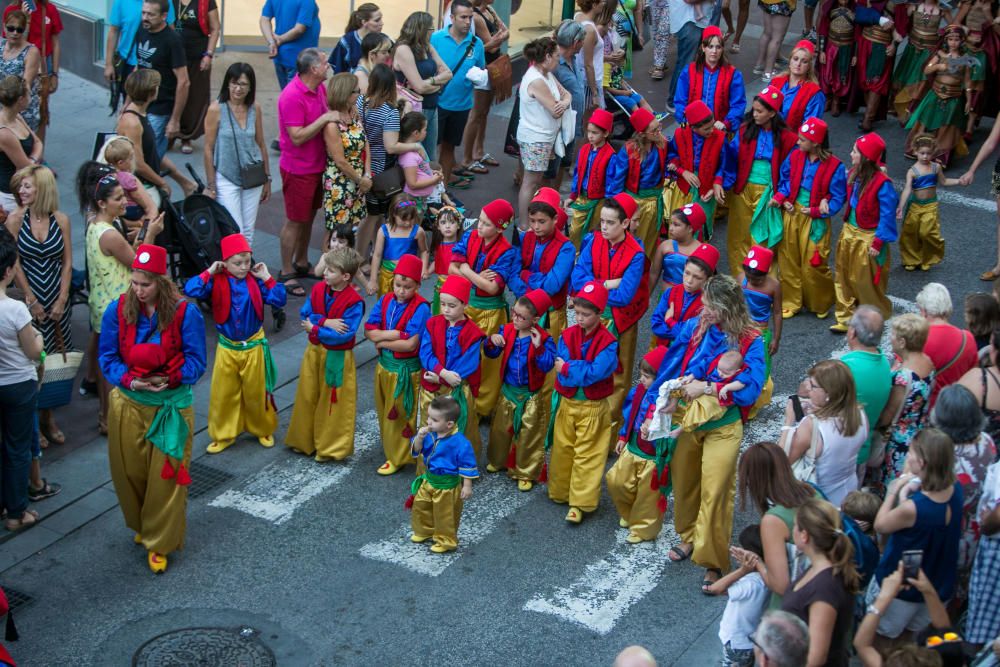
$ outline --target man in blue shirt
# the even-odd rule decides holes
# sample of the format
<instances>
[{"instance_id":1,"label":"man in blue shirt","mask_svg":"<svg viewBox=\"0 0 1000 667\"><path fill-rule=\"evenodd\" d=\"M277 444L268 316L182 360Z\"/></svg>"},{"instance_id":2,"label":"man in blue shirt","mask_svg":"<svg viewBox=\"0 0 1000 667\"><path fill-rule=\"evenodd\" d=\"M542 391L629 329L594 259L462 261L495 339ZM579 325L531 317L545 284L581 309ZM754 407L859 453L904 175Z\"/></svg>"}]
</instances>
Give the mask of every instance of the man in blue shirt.
<instances>
[{"instance_id":1,"label":"man in blue shirt","mask_svg":"<svg viewBox=\"0 0 1000 667\"><path fill-rule=\"evenodd\" d=\"M141 25L143 0L114 0L108 20L108 29L105 47L105 77L110 83L116 80L115 56L117 55L122 61L119 67L120 78L119 95L124 99L124 82L135 67L137 55L135 47L135 37ZM169 2L166 23L172 25L175 20L174 4Z\"/></svg>"},{"instance_id":2,"label":"man in blue shirt","mask_svg":"<svg viewBox=\"0 0 1000 667\"><path fill-rule=\"evenodd\" d=\"M296 63L298 55L304 49L317 47L321 27L316 0L266 0L260 20L260 28L269 48L269 57L273 59L279 85L282 90L296 74ZM275 24L272 28L272 18Z\"/></svg>"},{"instance_id":3,"label":"man in blue shirt","mask_svg":"<svg viewBox=\"0 0 1000 667\"><path fill-rule=\"evenodd\" d=\"M466 123L473 104L474 87L465 75L473 67L485 68L485 54L482 41L471 30L473 10L469 0L453 0L451 7L452 25L437 31L431 37L431 45L445 64L453 73L453 77L440 93L438 104L438 154L446 182L451 187L457 185L451 179L455 161L455 148L461 144ZM458 179L465 182L470 179Z\"/></svg>"}]
</instances>

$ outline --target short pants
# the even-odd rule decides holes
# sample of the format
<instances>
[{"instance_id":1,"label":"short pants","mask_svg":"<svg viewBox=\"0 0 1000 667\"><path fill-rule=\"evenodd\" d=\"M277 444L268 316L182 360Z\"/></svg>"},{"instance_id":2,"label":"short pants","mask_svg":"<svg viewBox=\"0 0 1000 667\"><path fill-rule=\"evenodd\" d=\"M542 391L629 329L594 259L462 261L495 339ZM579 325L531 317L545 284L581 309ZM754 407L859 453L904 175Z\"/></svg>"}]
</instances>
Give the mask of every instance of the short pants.
<instances>
[{"instance_id":1,"label":"short pants","mask_svg":"<svg viewBox=\"0 0 1000 667\"><path fill-rule=\"evenodd\" d=\"M438 144L448 144L452 146L458 146L462 144L462 139L470 110L458 111L449 110L439 107L437 120L438 124Z\"/></svg>"},{"instance_id":2,"label":"short pants","mask_svg":"<svg viewBox=\"0 0 1000 667\"><path fill-rule=\"evenodd\" d=\"M280 168L285 211L288 221L303 223L311 223L317 211L322 205L323 190L322 185L322 172L314 174L294 174Z\"/></svg>"}]
</instances>

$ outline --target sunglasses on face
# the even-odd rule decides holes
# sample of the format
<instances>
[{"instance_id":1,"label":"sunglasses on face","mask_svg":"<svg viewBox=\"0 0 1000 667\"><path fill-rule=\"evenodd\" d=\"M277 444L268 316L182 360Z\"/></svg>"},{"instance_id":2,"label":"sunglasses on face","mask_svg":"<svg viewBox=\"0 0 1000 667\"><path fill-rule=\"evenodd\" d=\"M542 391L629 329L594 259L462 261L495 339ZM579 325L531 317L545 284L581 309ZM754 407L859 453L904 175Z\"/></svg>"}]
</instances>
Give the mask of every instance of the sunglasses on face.
<instances>
[{"instance_id":1,"label":"sunglasses on face","mask_svg":"<svg viewBox=\"0 0 1000 667\"><path fill-rule=\"evenodd\" d=\"M26 31L25 27L6 25L5 30L9 33L13 33L22 34Z\"/></svg>"}]
</instances>

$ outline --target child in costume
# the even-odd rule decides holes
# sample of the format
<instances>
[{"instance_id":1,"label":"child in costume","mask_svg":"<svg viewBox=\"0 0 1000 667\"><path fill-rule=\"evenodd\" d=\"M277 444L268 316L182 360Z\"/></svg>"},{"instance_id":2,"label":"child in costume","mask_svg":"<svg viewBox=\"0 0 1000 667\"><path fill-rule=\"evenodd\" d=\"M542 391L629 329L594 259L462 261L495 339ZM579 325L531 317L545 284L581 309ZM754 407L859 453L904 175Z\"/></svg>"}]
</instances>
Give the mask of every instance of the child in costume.
<instances>
[{"instance_id":1,"label":"child in costume","mask_svg":"<svg viewBox=\"0 0 1000 667\"><path fill-rule=\"evenodd\" d=\"M371 273L367 287L368 295L376 294L380 297L392 291L392 287L395 265L398 258L406 254L417 255L426 265L428 258L428 253L425 233L420 224L422 214L415 198L406 194L399 194L393 200L388 213L389 224L382 224L376 236L371 263Z\"/></svg>"},{"instance_id":2,"label":"child in costume","mask_svg":"<svg viewBox=\"0 0 1000 667\"><path fill-rule=\"evenodd\" d=\"M324 280L315 284L300 310L301 324L309 339L301 365L294 406L285 440L285 445L300 453L314 457L317 462L344 459L354 453L354 434L357 395L355 363L353 351L356 341L356 332L361 324L365 308L364 300L351 283L362 263L361 257L352 248L340 248L328 251L323 258L325 265Z\"/></svg>"},{"instance_id":3,"label":"child in costume","mask_svg":"<svg viewBox=\"0 0 1000 667\"><path fill-rule=\"evenodd\" d=\"M560 339L554 368L556 372L548 485L549 498L557 503L570 505L565 521L576 524L582 521L584 513L596 510L600 498L601 482L609 450L608 437L611 432L608 398L614 390L613 376L620 365L618 359L618 342L602 323L601 316L607 306L608 290L597 280L585 284L573 297L577 324L567 328Z\"/></svg>"},{"instance_id":4,"label":"child in costume","mask_svg":"<svg viewBox=\"0 0 1000 667\"><path fill-rule=\"evenodd\" d=\"M912 110L926 93L926 75L924 70L930 59L937 52L940 35L941 20L950 16L950 12L941 6L938 0L922 0L918 3L905 3L906 26L895 26L895 32L899 35L907 37L907 44L900 55L892 76L893 103L900 123L906 123Z\"/></svg>"},{"instance_id":5,"label":"child in costume","mask_svg":"<svg viewBox=\"0 0 1000 667\"><path fill-rule=\"evenodd\" d=\"M469 298L466 314L487 337L498 332L509 320L508 305L504 297L504 291L519 266L519 255L502 234L514 218L514 210L510 203L502 199L496 199L483 207L476 229L469 232L453 247L449 274L462 276L472 283L474 289ZM482 383L478 390L475 409L479 415L486 416L492 413L500 394L501 377L498 360L483 358L482 363Z\"/></svg>"},{"instance_id":6,"label":"child in costume","mask_svg":"<svg viewBox=\"0 0 1000 667\"><path fill-rule=\"evenodd\" d=\"M594 215L604 197L606 189L605 183L609 164L616 152L606 140L613 129L613 114L603 109L595 109L589 119L586 130L587 143L581 145L573 171L571 194L565 206L573 210L568 236L576 248L580 247L583 236L596 228Z\"/></svg>"},{"instance_id":7,"label":"child in costume","mask_svg":"<svg viewBox=\"0 0 1000 667\"><path fill-rule=\"evenodd\" d=\"M219 342L216 352L212 376L207 430L212 440L206 451L211 454L220 453L230 446L242 432L249 431L263 447L273 447L277 416L273 396L277 374L263 327L264 304L279 308L284 306L287 298L284 285L276 282L264 263L253 264L250 245L242 234L238 233L221 238L222 261L215 262L206 270L186 282L184 291L190 297L210 302Z\"/></svg>"},{"instance_id":8,"label":"child in costume","mask_svg":"<svg viewBox=\"0 0 1000 667\"><path fill-rule=\"evenodd\" d=\"M471 443L460 431L458 424L461 409L454 397L438 396L428 406L426 424L417 433L412 442L412 456L422 458L425 471L414 480L411 499L407 504L411 506L411 542L420 543L433 539L430 549L433 553L444 553L455 550L458 544L457 534L464 501L472 497L472 480L479 477L475 451Z\"/></svg>"},{"instance_id":9,"label":"child in costume","mask_svg":"<svg viewBox=\"0 0 1000 667\"><path fill-rule=\"evenodd\" d=\"M481 364L481 345L485 336L476 324L465 315L472 287L468 280L460 276L449 276L442 285L440 298L441 314L430 317L427 321L425 334L421 336L419 355L423 371L420 379L419 404L421 417L426 419L428 406L435 397L451 395L459 404L462 410L458 420L459 428L473 444L477 452L480 442L478 424L479 420L474 401L480 390Z\"/></svg>"},{"instance_id":10,"label":"child in costume","mask_svg":"<svg viewBox=\"0 0 1000 667\"><path fill-rule=\"evenodd\" d=\"M791 318L805 307L821 319L826 317L833 302L833 279L829 264L831 228L828 220L843 207L846 197L846 172L842 163L830 151L827 123L818 118L808 118L798 129L798 147L790 153L782 164L780 179L774 199L783 209L783 236L778 251L782 293L782 318Z\"/></svg>"},{"instance_id":11,"label":"child in costume","mask_svg":"<svg viewBox=\"0 0 1000 667\"><path fill-rule=\"evenodd\" d=\"M374 343L378 354L378 363L375 370L375 404L386 461L376 471L381 475L391 475L412 461L410 446L417 410L418 390L421 368L418 352L421 338L431 312L426 300L418 294L424 263L416 256L408 254L399 258L394 269L393 290L381 298L365 324L365 337Z\"/></svg>"},{"instance_id":12,"label":"child in costume","mask_svg":"<svg viewBox=\"0 0 1000 667\"><path fill-rule=\"evenodd\" d=\"M819 46L819 80L820 86L830 103L831 114L835 117L840 117L842 100L846 100L850 95L854 78L854 70L857 60L855 53L855 21L854 0L825 0L818 28Z\"/></svg>"},{"instance_id":13,"label":"child in costume","mask_svg":"<svg viewBox=\"0 0 1000 667\"><path fill-rule=\"evenodd\" d=\"M707 220L705 210L699 204L690 203L672 210L668 227L669 239L659 244L649 270L649 284L655 288L657 279L662 277L662 289L668 293L672 287L681 283L688 256L702 244L697 239Z\"/></svg>"},{"instance_id":14,"label":"child in costume","mask_svg":"<svg viewBox=\"0 0 1000 667\"><path fill-rule=\"evenodd\" d=\"M781 114L789 128L798 128L806 117L822 117L826 107L826 96L820 87L815 67L815 45L810 40L805 39L798 42L793 48L789 57L789 72L773 78L771 84L783 94Z\"/></svg>"},{"instance_id":15,"label":"child in costume","mask_svg":"<svg viewBox=\"0 0 1000 667\"><path fill-rule=\"evenodd\" d=\"M672 177L664 190L664 205L666 211L675 211L691 203L696 203L704 210L706 218L703 230L698 230L697 239L707 241L712 235L714 214L717 204L725 202L724 180L725 174L725 131L718 129L709 107L699 99L688 105L686 112L688 124L676 129L668 145L668 170Z\"/></svg>"},{"instance_id":16,"label":"child in costume","mask_svg":"<svg viewBox=\"0 0 1000 667\"><path fill-rule=\"evenodd\" d=\"M912 271L918 267L925 271L944 260L944 240L941 236L938 203L936 191L938 185L951 186L958 185L960 180L941 176L942 166L931 161L937 149L935 139L927 134L915 138L913 145L918 161L907 171L905 184L895 218L903 223L899 238L900 257L905 270Z\"/></svg>"},{"instance_id":17,"label":"child in costume","mask_svg":"<svg viewBox=\"0 0 1000 667\"><path fill-rule=\"evenodd\" d=\"M749 251L743 262L743 273L737 277L743 290L750 316L761 331L766 355L766 377L770 376L771 357L778 352L782 327L782 295L780 281L768 275L774 259L774 252L767 248L754 245Z\"/></svg>"},{"instance_id":18,"label":"child in costume","mask_svg":"<svg viewBox=\"0 0 1000 667\"><path fill-rule=\"evenodd\" d=\"M846 333L850 318L856 305L867 304L878 307L886 320L892 315L892 304L886 296L888 281L889 244L897 239L896 215L899 199L891 180L881 169L885 143L877 133L870 133L858 138L851 152L852 167L848 175L847 207L836 253L834 279L836 306L836 321L829 329L836 333Z\"/></svg>"},{"instance_id":19,"label":"child in costume","mask_svg":"<svg viewBox=\"0 0 1000 667\"><path fill-rule=\"evenodd\" d=\"M540 477L545 460L545 442L549 420L549 406L551 393L544 391L546 376L553 368L556 352L555 340L539 325L539 318L548 310L551 300L543 289L534 289L518 299L513 308L514 315L513 322L504 326L501 332L490 337L485 346L485 354L491 358L500 357L503 380L500 399L492 422L487 451L487 472L495 472L507 468L510 478L517 480L519 490L527 492Z\"/></svg>"},{"instance_id":20,"label":"child in costume","mask_svg":"<svg viewBox=\"0 0 1000 667\"><path fill-rule=\"evenodd\" d=\"M551 307L544 312L539 313L541 325L554 339L558 339L561 332L566 326L566 304L571 273L575 262L575 247L558 228L559 214L562 210L558 192L552 188L544 187L539 189L528 208L530 230L522 235L520 271L513 274L509 286L516 297L523 297L529 290L542 289L550 296Z\"/></svg>"},{"instance_id":21,"label":"child in costume","mask_svg":"<svg viewBox=\"0 0 1000 667\"><path fill-rule=\"evenodd\" d=\"M671 442L665 439L650 442L641 435L640 429L645 416L640 410L646 392L654 380L667 350L661 347L647 353L640 362L640 383L631 389L623 407L627 418L618 435L616 450L619 458L607 473L606 482L608 491L620 516L619 525L629 531L626 541L633 544L656 539L661 531L666 507L666 497L669 493L669 463Z\"/></svg>"},{"instance_id":22,"label":"child in costume","mask_svg":"<svg viewBox=\"0 0 1000 667\"><path fill-rule=\"evenodd\" d=\"M700 314L702 309L701 293L707 280L715 274L720 254L716 247L706 244L700 244L686 260L681 283L662 293L660 300L651 318L651 350L658 346L667 347L671 344L678 326Z\"/></svg>"},{"instance_id":23,"label":"child in costume","mask_svg":"<svg viewBox=\"0 0 1000 667\"><path fill-rule=\"evenodd\" d=\"M698 100L707 105L712 112L715 128L724 132L734 132L740 123L746 106L746 92L742 73L729 62L725 53L724 38L719 27L709 25L702 32L696 59L679 72L673 100L676 121L680 126L697 124L690 117L689 106Z\"/></svg>"},{"instance_id":24,"label":"child in costume","mask_svg":"<svg viewBox=\"0 0 1000 667\"><path fill-rule=\"evenodd\" d=\"M968 144L972 139L973 133L979 123L979 119L985 114L988 106L986 85L988 71L994 71L989 68L990 56L984 47L984 35L982 31L970 30L966 39L966 50L969 56L974 59L974 64L970 63L970 76L969 91L971 99L971 107L968 113L967 123L963 139ZM990 93L995 93L996 83L992 81ZM996 34L991 32L996 39Z\"/></svg>"},{"instance_id":25,"label":"child in costume","mask_svg":"<svg viewBox=\"0 0 1000 667\"><path fill-rule=\"evenodd\" d=\"M439 301L440 289L449 274L452 249L460 239L463 221L463 216L455 207L445 206L438 212L429 252L434 262L425 270L424 279L436 275L434 294L432 305L432 314L440 314Z\"/></svg>"},{"instance_id":26,"label":"child in costume","mask_svg":"<svg viewBox=\"0 0 1000 667\"><path fill-rule=\"evenodd\" d=\"M629 121L635 132L609 163L606 191L608 197L623 193L628 194L636 203L638 210L633 216L632 234L642 242L646 256L651 258L658 243L660 228L663 217L663 187L667 172L667 141L662 133L659 120L649 111L639 108L630 115Z\"/></svg>"},{"instance_id":27,"label":"child in costume","mask_svg":"<svg viewBox=\"0 0 1000 667\"><path fill-rule=\"evenodd\" d=\"M636 213L636 204L628 194L622 193L605 200L600 210L601 230L586 237L571 279L571 288L579 293L589 281L598 281L608 294L606 305L601 314L602 322L616 339L620 365L613 381L613 392L608 401L613 429L609 435L608 449L614 445L614 436L621 427L622 417L621 408L628 389L632 386L632 371L637 341L638 323L648 308L649 294L647 269L641 243L629 232Z\"/></svg>"}]
</instances>

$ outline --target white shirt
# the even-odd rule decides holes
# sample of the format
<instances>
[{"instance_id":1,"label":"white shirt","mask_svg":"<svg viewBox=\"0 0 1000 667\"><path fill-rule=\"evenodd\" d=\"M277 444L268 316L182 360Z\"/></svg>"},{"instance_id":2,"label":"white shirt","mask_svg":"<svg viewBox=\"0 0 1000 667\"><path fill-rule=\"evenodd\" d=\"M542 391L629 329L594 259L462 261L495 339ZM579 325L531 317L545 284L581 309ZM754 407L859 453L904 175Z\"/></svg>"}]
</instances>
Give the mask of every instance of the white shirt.
<instances>
[{"instance_id":1,"label":"white shirt","mask_svg":"<svg viewBox=\"0 0 1000 667\"><path fill-rule=\"evenodd\" d=\"M753 649L749 636L757 628L769 598L769 591L758 572L751 572L733 583L728 589L728 601L721 620L719 630L719 638L724 646L728 641L732 649Z\"/></svg>"},{"instance_id":2,"label":"white shirt","mask_svg":"<svg viewBox=\"0 0 1000 667\"><path fill-rule=\"evenodd\" d=\"M22 302L9 298L2 298L0 302L0 385L9 385L32 380L37 380L37 371L32 361L27 358L22 350L18 337L18 332L32 321L28 307Z\"/></svg>"},{"instance_id":3,"label":"white shirt","mask_svg":"<svg viewBox=\"0 0 1000 667\"><path fill-rule=\"evenodd\" d=\"M673 34L678 34L687 23L694 23L702 28L707 27L713 10L714 4L713 0L707 0L701 3L703 18L702 22L698 23L695 18L695 5L689 4L683 0L668 0L668 11L671 30Z\"/></svg>"},{"instance_id":4,"label":"white shirt","mask_svg":"<svg viewBox=\"0 0 1000 667\"><path fill-rule=\"evenodd\" d=\"M531 66L526 71L520 83L519 98L519 109L520 117L516 138L519 143L541 143L554 144L561 125L561 120L554 117L546 107L536 98L530 94L528 88L533 82L541 80L547 87L555 100L560 100L560 94L557 82L554 76L550 73L543 75L536 67Z\"/></svg>"}]
</instances>

